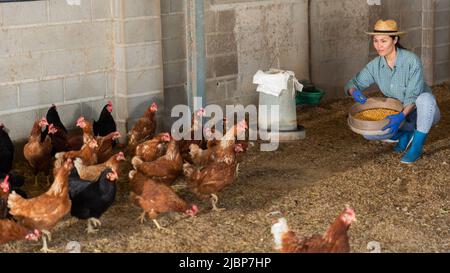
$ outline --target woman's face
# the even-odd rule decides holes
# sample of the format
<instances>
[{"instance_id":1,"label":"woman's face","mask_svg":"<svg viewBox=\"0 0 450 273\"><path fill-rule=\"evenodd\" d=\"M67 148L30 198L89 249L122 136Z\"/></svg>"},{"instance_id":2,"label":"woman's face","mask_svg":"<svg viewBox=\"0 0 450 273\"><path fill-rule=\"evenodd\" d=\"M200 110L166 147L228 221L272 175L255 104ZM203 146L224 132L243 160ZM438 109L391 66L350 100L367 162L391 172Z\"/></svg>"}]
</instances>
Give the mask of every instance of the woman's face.
<instances>
[{"instance_id":1,"label":"woman's face","mask_svg":"<svg viewBox=\"0 0 450 273\"><path fill-rule=\"evenodd\" d=\"M397 42L398 37L393 38L388 35L374 35L373 37L373 41L374 47L379 55L384 57L384 56L388 55L394 51L395 49L395 45Z\"/></svg>"}]
</instances>

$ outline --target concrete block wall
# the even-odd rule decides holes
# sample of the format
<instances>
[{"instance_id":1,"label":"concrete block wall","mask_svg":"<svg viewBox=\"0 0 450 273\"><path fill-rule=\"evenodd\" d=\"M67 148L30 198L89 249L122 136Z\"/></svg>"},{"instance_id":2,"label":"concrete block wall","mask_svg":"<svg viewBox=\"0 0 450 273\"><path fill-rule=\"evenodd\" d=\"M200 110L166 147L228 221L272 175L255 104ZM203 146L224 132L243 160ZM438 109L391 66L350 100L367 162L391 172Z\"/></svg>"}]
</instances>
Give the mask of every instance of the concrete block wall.
<instances>
[{"instance_id":1,"label":"concrete block wall","mask_svg":"<svg viewBox=\"0 0 450 273\"><path fill-rule=\"evenodd\" d=\"M225 105L225 100L234 97L235 90L230 90L237 86L236 85L238 74L238 58L237 43L234 31L236 23L236 11L232 8L220 10L214 10L212 6L205 0L205 26L206 73L205 104L214 104Z\"/></svg>"},{"instance_id":2,"label":"concrete block wall","mask_svg":"<svg viewBox=\"0 0 450 273\"><path fill-rule=\"evenodd\" d=\"M132 128L137 119L141 117L152 102L156 102L158 106L157 123L160 130L162 123L162 117L164 112L163 69L161 33L162 33L161 22L161 5L160 0L114 0L114 29L115 37L114 41L115 61L115 95L118 108L118 116L116 121L123 132L127 131Z\"/></svg>"},{"instance_id":3,"label":"concrete block wall","mask_svg":"<svg viewBox=\"0 0 450 273\"><path fill-rule=\"evenodd\" d=\"M368 63L369 49L368 38L364 32L369 29L369 6L366 1L354 0L343 0L339 1L327 0L312 0L310 8L311 24L311 56L312 68L311 79L317 87L323 89L326 93L324 100L331 99L343 96L343 88L347 81L351 78Z\"/></svg>"},{"instance_id":4,"label":"concrete block wall","mask_svg":"<svg viewBox=\"0 0 450 273\"><path fill-rule=\"evenodd\" d=\"M50 0L12 3L0 3L0 97L0 121L10 128L12 138L19 140L27 137L34 119L44 115L51 104L55 103L66 127L73 128L78 117L83 114L89 120L97 119L105 103L109 100L114 101L113 114L123 136L153 101L158 102L160 113L164 112L162 48L161 33L160 0L82 0L80 5L69 5L63 0Z\"/></svg>"},{"instance_id":5,"label":"concrete block wall","mask_svg":"<svg viewBox=\"0 0 450 273\"><path fill-rule=\"evenodd\" d=\"M226 1L204 0L205 60L205 72L206 80L204 104L216 104L223 106L230 104L258 104L258 97L256 87L252 82L253 75L260 69L265 70L272 68L288 69L294 71L299 79L309 77L308 64L307 0L281 0L253 1L244 0ZM187 104L188 82L193 79L194 72L190 71L189 56L192 45L194 37L190 36L194 31L189 7L193 8L194 0L181 1L177 0L161 1L162 34L164 73L164 103L168 111L176 104ZM166 112L167 123L171 124L174 120L167 117L169 112Z\"/></svg>"},{"instance_id":6,"label":"concrete block wall","mask_svg":"<svg viewBox=\"0 0 450 273\"><path fill-rule=\"evenodd\" d=\"M266 70L273 68L292 70L299 79L308 78L309 74L308 66L307 0L259 1L223 1L211 0L205 2L205 26L206 38L207 76L206 99L207 103L215 103L223 106L227 104L241 104L245 105L258 103L258 94L255 86L252 82L253 76L258 70Z\"/></svg>"},{"instance_id":7,"label":"concrete block wall","mask_svg":"<svg viewBox=\"0 0 450 273\"><path fill-rule=\"evenodd\" d=\"M433 72L434 68L434 7L433 0L423 0L422 3L422 46L421 59L423 63L425 79L429 85L435 83L434 74Z\"/></svg>"},{"instance_id":8,"label":"concrete block wall","mask_svg":"<svg viewBox=\"0 0 450 273\"><path fill-rule=\"evenodd\" d=\"M386 19L392 19L396 20L402 30L407 31L406 35L402 36L400 41L403 46L421 56L422 48L423 14L422 0L386 0L382 1L380 17Z\"/></svg>"},{"instance_id":9,"label":"concrete block wall","mask_svg":"<svg viewBox=\"0 0 450 273\"><path fill-rule=\"evenodd\" d=\"M29 135L34 119L45 115L48 108L52 103L56 104L64 122L69 127L73 127L78 116L84 114L88 119L97 118L106 101L113 97L113 49L112 12L110 0L82 0L80 6L68 6L66 1L56 0L9 3L0 3L0 121L10 128L10 134L13 139L23 139Z\"/></svg>"},{"instance_id":10,"label":"concrete block wall","mask_svg":"<svg viewBox=\"0 0 450 273\"><path fill-rule=\"evenodd\" d=\"M437 0L433 2L434 4L433 11L428 11L433 13L433 35L434 39L433 48L433 63L431 64L433 68L433 82L437 83L445 81L450 81L450 1L446 0Z\"/></svg>"},{"instance_id":11,"label":"concrete block wall","mask_svg":"<svg viewBox=\"0 0 450 273\"><path fill-rule=\"evenodd\" d=\"M179 118L170 118L170 111L173 106L180 104L188 105L187 94L187 61L186 18L186 1L174 0L163 0L161 3L162 40L163 65L164 77L164 106L166 110L164 114L164 118L165 130L169 130L169 126Z\"/></svg>"}]
</instances>

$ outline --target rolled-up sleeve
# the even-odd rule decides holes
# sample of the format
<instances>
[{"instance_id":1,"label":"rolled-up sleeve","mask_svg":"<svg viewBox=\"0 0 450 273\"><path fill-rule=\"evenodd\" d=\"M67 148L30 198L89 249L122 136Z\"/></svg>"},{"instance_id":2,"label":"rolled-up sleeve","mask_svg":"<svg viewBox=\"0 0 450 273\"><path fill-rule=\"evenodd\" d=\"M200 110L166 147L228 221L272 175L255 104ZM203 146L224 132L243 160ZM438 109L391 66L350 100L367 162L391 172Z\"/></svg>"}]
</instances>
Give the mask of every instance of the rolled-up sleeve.
<instances>
[{"instance_id":1,"label":"rolled-up sleeve","mask_svg":"<svg viewBox=\"0 0 450 273\"><path fill-rule=\"evenodd\" d=\"M375 82L373 75L371 66L373 66L372 62L368 64L364 68L349 81L347 83L345 87L345 93L348 97L348 90L352 88L355 88L361 91L365 90L366 89Z\"/></svg>"},{"instance_id":2,"label":"rolled-up sleeve","mask_svg":"<svg viewBox=\"0 0 450 273\"><path fill-rule=\"evenodd\" d=\"M423 70L421 62L416 58L414 62L411 65L409 69L409 73L407 89L406 90L405 99L403 103L404 107L408 106L407 105L415 103L418 96L423 92L424 84Z\"/></svg>"}]
</instances>

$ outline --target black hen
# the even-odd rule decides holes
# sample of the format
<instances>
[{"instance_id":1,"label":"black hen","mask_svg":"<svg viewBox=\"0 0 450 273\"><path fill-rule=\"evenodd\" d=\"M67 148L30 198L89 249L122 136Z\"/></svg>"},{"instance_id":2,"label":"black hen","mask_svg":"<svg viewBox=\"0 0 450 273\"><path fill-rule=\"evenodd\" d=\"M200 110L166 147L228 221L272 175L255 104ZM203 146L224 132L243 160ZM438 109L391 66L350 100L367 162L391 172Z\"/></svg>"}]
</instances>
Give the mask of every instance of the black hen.
<instances>
[{"instance_id":1,"label":"black hen","mask_svg":"<svg viewBox=\"0 0 450 273\"><path fill-rule=\"evenodd\" d=\"M48 124L53 124L57 129L62 130L67 134L68 131L67 130L62 122L54 104L52 104L52 105L49 109L46 115L46 117Z\"/></svg>"},{"instance_id":2,"label":"black hen","mask_svg":"<svg viewBox=\"0 0 450 273\"><path fill-rule=\"evenodd\" d=\"M52 124L57 130L57 132L53 134L49 134L52 141L52 149L51 154L53 157L56 153L64 151L74 150L74 148L70 146L67 130L62 122L54 104L52 104L47 113L46 117L48 124ZM48 133L49 127L48 125L45 130L41 135L41 140L45 139Z\"/></svg>"},{"instance_id":3,"label":"black hen","mask_svg":"<svg viewBox=\"0 0 450 273\"><path fill-rule=\"evenodd\" d=\"M94 136L105 136L113 132L116 132L117 130L116 124L112 115L111 116L112 108L112 103L113 102L109 101L108 102L103 108L100 114L100 116L98 120L93 122L93 126Z\"/></svg>"},{"instance_id":4,"label":"black hen","mask_svg":"<svg viewBox=\"0 0 450 273\"><path fill-rule=\"evenodd\" d=\"M8 174L9 176L9 183L13 191L14 190L18 189L23 186L25 182L25 178L24 177L16 173L13 171ZM6 176L6 174L2 173L0 173L0 181L3 181Z\"/></svg>"},{"instance_id":5,"label":"black hen","mask_svg":"<svg viewBox=\"0 0 450 273\"><path fill-rule=\"evenodd\" d=\"M92 182L80 179L75 167L73 169L69 177L69 194L72 201L71 211L71 215L80 219L88 219L88 224L87 233L98 231L91 227L93 223L95 227L101 224L99 220L98 220L105 211L111 206L115 199L116 191L116 187L117 173L110 168L103 170L99 178L96 182Z\"/></svg>"},{"instance_id":6,"label":"black hen","mask_svg":"<svg viewBox=\"0 0 450 273\"><path fill-rule=\"evenodd\" d=\"M4 123L0 123L0 173L9 173L12 167L14 155L14 146L3 124Z\"/></svg>"}]
</instances>

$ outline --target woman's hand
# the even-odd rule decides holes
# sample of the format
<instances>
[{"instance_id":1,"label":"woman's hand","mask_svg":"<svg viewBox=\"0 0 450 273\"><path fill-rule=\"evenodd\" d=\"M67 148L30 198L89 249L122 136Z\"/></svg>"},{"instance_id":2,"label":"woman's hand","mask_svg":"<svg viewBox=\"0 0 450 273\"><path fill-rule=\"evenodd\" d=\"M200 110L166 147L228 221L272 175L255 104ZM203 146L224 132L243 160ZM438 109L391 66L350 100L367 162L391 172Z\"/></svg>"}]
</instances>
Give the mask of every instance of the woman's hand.
<instances>
[{"instance_id":1,"label":"woman's hand","mask_svg":"<svg viewBox=\"0 0 450 273\"><path fill-rule=\"evenodd\" d=\"M398 130L401 124L405 119L405 114L402 112L400 112L400 113L392 115L387 116L386 119L389 119L389 124L382 128L382 130L387 130L385 129L391 128L390 132L388 133L397 133Z\"/></svg>"},{"instance_id":2,"label":"woman's hand","mask_svg":"<svg viewBox=\"0 0 450 273\"><path fill-rule=\"evenodd\" d=\"M349 92L352 96L356 102L363 104L367 101L367 99L362 93L362 92L356 89L350 89Z\"/></svg>"}]
</instances>

